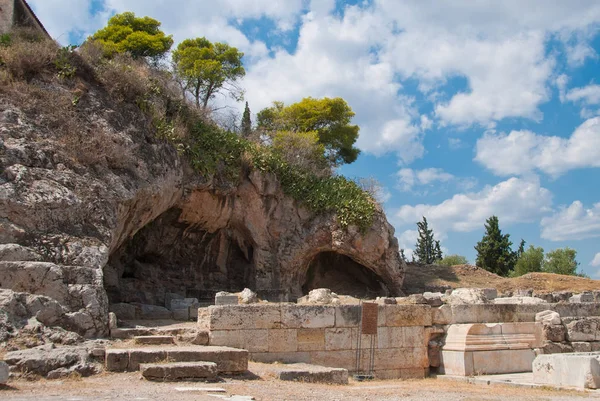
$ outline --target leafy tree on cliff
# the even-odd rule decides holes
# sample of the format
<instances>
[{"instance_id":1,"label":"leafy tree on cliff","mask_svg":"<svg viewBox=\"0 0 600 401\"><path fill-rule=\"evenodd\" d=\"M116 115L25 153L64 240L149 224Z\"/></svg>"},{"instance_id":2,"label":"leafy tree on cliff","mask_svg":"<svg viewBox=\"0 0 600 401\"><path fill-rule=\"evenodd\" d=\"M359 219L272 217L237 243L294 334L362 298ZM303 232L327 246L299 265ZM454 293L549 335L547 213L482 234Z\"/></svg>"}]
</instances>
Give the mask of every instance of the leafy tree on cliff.
<instances>
[{"instance_id":1,"label":"leafy tree on cliff","mask_svg":"<svg viewBox=\"0 0 600 401\"><path fill-rule=\"evenodd\" d=\"M534 272L538 272L542 271L542 265L544 261L544 252L543 248L530 245L528 249L522 252L518 258L511 276L520 276L529 273Z\"/></svg>"},{"instance_id":2,"label":"leafy tree on cliff","mask_svg":"<svg viewBox=\"0 0 600 401\"><path fill-rule=\"evenodd\" d=\"M542 272L568 275L578 275L576 271L577 267L579 264L576 260L576 250L567 247L565 248L561 248L548 252L542 266Z\"/></svg>"},{"instance_id":3,"label":"leafy tree on cliff","mask_svg":"<svg viewBox=\"0 0 600 401\"><path fill-rule=\"evenodd\" d=\"M264 109L257 114L258 127L266 133L272 135L278 131L303 132L316 132L319 143L323 145L325 150L324 154L326 158L333 167L346 163L351 163L355 161L360 153L359 149L353 146L358 137L359 127L350 123L355 114L345 100L341 98L327 98L317 99L308 97L297 103L287 106L280 102L274 102L272 107Z\"/></svg>"},{"instance_id":4,"label":"leafy tree on cliff","mask_svg":"<svg viewBox=\"0 0 600 401\"><path fill-rule=\"evenodd\" d=\"M428 228L428 223L425 217L423 215L423 220L417 223L419 237L418 237L414 253L417 257L417 261L420 263L431 264L437 260L442 259L442 254L439 242L434 239L433 230Z\"/></svg>"},{"instance_id":5,"label":"leafy tree on cliff","mask_svg":"<svg viewBox=\"0 0 600 401\"><path fill-rule=\"evenodd\" d=\"M136 17L133 12L125 12L115 15L109 19L107 26L99 30L91 36L91 40L101 45L106 56L111 56L117 53L128 53L135 58L141 58L145 57L153 59L159 59L167 53L173 44L173 40L171 35L167 36L160 28L161 22L149 17Z\"/></svg>"},{"instance_id":6,"label":"leafy tree on cliff","mask_svg":"<svg viewBox=\"0 0 600 401\"><path fill-rule=\"evenodd\" d=\"M510 234L502 234L497 216L492 216L486 220L485 228L486 232L482 240L478 242L474 249L477 251L476 265L501 276L507 276L512 269L515 263L516 254L512 251L511 247Z\"/></svg>"},{"instance_id":7,"label":"leafy tree on cliff","mask_svg":"<svg viewBox=\"0 0 600 401\"><path fill-rule=\"evenodd\" d=\"M194 39L187 39L179 44L173 54L173 58L177 74L184 80L186 90L194 97L197 105L207 109L209 101L219 93L227 93L236 100L239 101L243 99L243 91L238 85L238 80L245 76L245 70L242 64L243 53L236 48L220 42L212 43L203 37Z\"/></svg>"}]
</instances>

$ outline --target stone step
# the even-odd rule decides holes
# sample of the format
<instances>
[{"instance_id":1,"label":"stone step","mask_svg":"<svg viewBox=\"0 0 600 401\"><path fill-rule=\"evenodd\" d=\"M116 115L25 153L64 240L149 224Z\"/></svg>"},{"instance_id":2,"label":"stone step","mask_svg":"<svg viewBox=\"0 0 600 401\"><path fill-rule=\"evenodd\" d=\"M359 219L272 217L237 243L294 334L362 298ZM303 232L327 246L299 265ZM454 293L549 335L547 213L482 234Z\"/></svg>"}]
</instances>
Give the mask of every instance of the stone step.
<instances>
[{"instance_id":1,"label":"stone step","mask_svg":"<svg viewBox=\"0 0 600 401\"><path fill-rule=\"evenodd\" d=\"M248 367L248 351L244 350L227 347L209 346L187 346L183 347L171 346L163 346L161 347L151 347L124 349L108 348L105 352L105 366L108 371L118 372L139 370L140 364L164 362L213 362L217 364L217 369L219 373L237 374L245 372Z\"/></svg>"},{"instance_id":2,"label":"stone step","mask_svg":"<svg viewBox=\"0 0 600 401\"><path fill-rule=\"evenodd\" d=\"M178 362L174 363L165 363L143 364L140 365L140 371L143 377L149 380L170 381L175 381L185 379L215 379L218 373L217 364L213 362Z\"/></svg>"},{"instance_id":3,"label":"stone step","mask_svg":"<svg viewBox=\"0 0 600 401\"><path fill-rule=\"evenodd\" d=\"M326 367L317 365L299 363L297 364L290 364L278 369L278 379L286 381L297 381L315 383L340 384L348 384L348 373L347 369Z\"/></svg>"},{"instance_id":4,"label":"stone step","mask_svg":"<svg viewBox=\"0 0 600 401\"><path fill-rule=\"evenodd\" d=\"M159 335L152 335L148 336L134 336L133 340L135 344L144 345L158 345L175 344L175 337L171 336Z\"/></svg>"},{"instance_id":5,"label":"stone step","mask_svg":"<svg viewBox=\"0 0 600 401\"><path fill-rule=\"evenodd\" d=\"M149 327L138 327L134 328L119 328L111 330L110 334L112 339L133 339L136 337L145 336L174 336L178 341L190 343L196 345L208 345L209 341L209 335L207 331L198 330L194 328L171 328Z\"/></svg>"}]
</instances>

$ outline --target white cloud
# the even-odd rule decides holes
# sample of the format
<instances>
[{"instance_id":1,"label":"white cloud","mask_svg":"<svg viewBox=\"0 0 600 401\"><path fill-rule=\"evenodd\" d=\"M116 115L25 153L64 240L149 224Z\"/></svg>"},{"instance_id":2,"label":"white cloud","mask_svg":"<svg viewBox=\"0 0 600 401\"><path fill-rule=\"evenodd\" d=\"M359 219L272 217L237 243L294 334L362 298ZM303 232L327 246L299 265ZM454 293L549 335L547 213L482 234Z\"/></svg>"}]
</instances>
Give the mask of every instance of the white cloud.
<instances>
[{"instance_id":1,"label":"white cloud","mask_svg":"<svg viewBox=\"0 0 600 401\"><path fill-rule=\"evenodd\" d=\"M600 167L600 116L586 121L578 127L568 139L556 136L548 136L538 135L528 130L514 131L507 135L503 134L487 133L477 141L475 159L496 174L501 175L526 174L537 170L553 176L558 176L572 169L591 167Z\"/></svg>"},{"instance_id":2,"label":"white cloud","mask_svg":"<svg viewBox=\"0 0 600 401\"><path fill-rule=\"evenodd\" d=\"M423 204L412 206L403 206L395 213L393 221L397 227L416 224L424 215L438 236L451 231L458 232L467 232L482 228L486 219L493 215L498 216L501 224L505 225L522 222L530 222L551 210L552 194L535 180L526 180L513 177L494 186L487 186L479 192L457 194L437 205Z\"/></svg>"},{"instance_id":3,"label":"white cloud","mask_svg":"<svg viewBox=\"0 0 600 401\"><path fill-rule=\"evenodd\" d=\"M569 90L565 97L568 100L572 102L581 102L587 105L595 105L600 104L600 85L591 84L584 87L576 88Z\"/></svg>"},{"instance_id":4,"label":"white cloud","mask_svg":"<svg viewBox=\"0 0 600 401\"><path fill-rule=\"evenodd\" d=\"M600 252L597 252L593 259L589 264L590 266L595 267L600 267Z\"/></svg>"},{"instance_id":5,"label":"white cloud","mask_svg":"<svg viewBox=\"0 0 600 401\"><path fill-rule=\"evenodd\" d=\"M420 170L415 170L408 168L403 168L397 172L398 179L398 183L401 190L406 191L412 190L414 186L424 186L432 184L436 182L447 182L456 178L452 175L439 168L431 168Z\"/></svg>"},{"instance_id":6,"label":"white cloud","mask_svg":"<svg viewBox=\"0 0 600 401\"><path fill-rule=\"evenodd\" d=\"M589 209L585 209L583 205L580 201L574 201L570 206L563 208L551 216L541 219L541 237L552 241L575 240L590 238L600 237L600 203L596 203Z\"/></svg>"}]
</instances>

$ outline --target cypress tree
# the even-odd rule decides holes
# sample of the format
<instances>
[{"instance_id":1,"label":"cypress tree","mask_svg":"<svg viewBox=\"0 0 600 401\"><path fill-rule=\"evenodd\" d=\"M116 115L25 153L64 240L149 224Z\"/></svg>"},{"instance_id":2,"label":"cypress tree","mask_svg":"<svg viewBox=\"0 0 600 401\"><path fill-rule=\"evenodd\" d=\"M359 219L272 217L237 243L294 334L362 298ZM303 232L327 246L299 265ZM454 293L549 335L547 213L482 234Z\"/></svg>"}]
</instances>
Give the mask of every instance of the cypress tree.
<instances>
[{"instance_id":1,"label":"cypress tree","mask_svg":"<svg viewBox=\"0 0 600 401\"><path fill-rule=\"evenodd\" d=\"M248 102L246 102L241 124L241 132L243 137L248 138L251 134L252 130L251 123L250 108L249 110Z\"/></svg>"},{"instance_id":2,"label":"cypress tree","mask_svg":"<svg viewBox=\"0 0 600 401\"><path fill-rule=\"evenodd\" d=\"M502 234L497 216L492 216L486 220L485 228L486 232L481 241L474 247L477 252L476 265L500 276L507 276L514 266L516 261L516 253L512 251L511 247L512 243L509 238L510 234Z\"/></svg>"},{"instance_id":3,"label":"cypress tree","mask_svg":"<svg viewBox=\"0 0 600 401\"><path fill-rule=\"evenodd\" d=\"M417 257L417 261L420 263L431 264L435 262L435 260L443 258L439 242L434 239L433 230L429 229L426 218L423 215L423 221L417 223L419 237L418 237L414 253Z\"/></svg>"}]
</instances>

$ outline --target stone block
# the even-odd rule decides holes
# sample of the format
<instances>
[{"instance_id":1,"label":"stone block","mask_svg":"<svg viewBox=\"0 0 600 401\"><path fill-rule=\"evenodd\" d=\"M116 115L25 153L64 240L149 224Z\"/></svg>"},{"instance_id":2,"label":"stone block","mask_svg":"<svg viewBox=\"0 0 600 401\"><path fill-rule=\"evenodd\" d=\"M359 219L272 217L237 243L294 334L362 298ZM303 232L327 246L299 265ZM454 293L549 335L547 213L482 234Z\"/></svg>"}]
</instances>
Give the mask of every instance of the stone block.
<instances>
[{"instance_id":1,"label":"stone block","mask_svg":"<svg viewBox=\"0 0 600 401\"><path fill-rule=\"evenodd\" d=\"M321 351L325 349L325 329L298 329L297 333L297 337L298 351Z\"/></svg>"},{"instance_id":2,"label":"stone block","mask_svg":"<svg viewBox=\"0 0 600 401\"><path fill-rule=\"evenodd\" d=\"M484 288L482 289L484 297L488 300L493 300L497 298L498 296L498 294L497 289L493 288Z\"/></svg>"},{"instance_id":3,"label":"stone block","mask_svg":"<svg viewBox=\"0 0 600 401\"><path fill-rule=\"evenodd\" d=\"M546 341L543 345L542 349L544 354L566 353L570 353L573 352L573 347L569 344L556 342Z\"/></svg>"},{"instance_id":4,"label":"stone block","mask_svg":"<svg viewBox=\"0 0 600 401\"><path fill-rule=\"evenodd\" d=\"M335 307L322 305L309 305L281 304L281 322L283 327L295 329L300 328L329 328L335 326Z\"/></svg>"},{"instance_id":5,"label":"stone block","mask_svg":"<svg viewBox=\"0 0 600 401\"><path fill-rule=\"evenodd\" d=\"M596 317L600 316L600 303L560 303L553 305L552 309L559 313L561 317Z\"/></svg>"},{"instance_id":6,"label":"stone block","mask_svg":"<svg viewBox=\"0 0 600 401\"><path fill-rule=\"evenodd\" d=\"M400 348L404 342L404 332L402 327L378 327L377 334L377 348Z\"/></svg>"},{"instance_id":7,"label":"stone block","mask_svg":"<svg viewBox=\"0 0 600 401\"><path fill-rule=\"evenodd\" d=\"M182 309L188 309L192 306L194 305L198 305L198 299L194 298L185 298L181 299L172 299L170 304L170 308L171 310Z\"/></svg>"},{"instance_id":8,"label":"stone block","mask_svg":"<svg viewBox=\"0 0 600 401\"><path fill-rule=\"evenodd\" d=\"M109 312L109 330L112 330L117 329L118 325L117 317L115 313L113 312Z\"/></svg>"},{"instance_id":9,"label":"stone block","mask_svg":"<svg viewBox=\"0 0 600 401\"><path fill-rule=\"evenodd\" d=\"M305 364L290 364L278 372L278 379L285 381L296 381L312 383L343 384L348 384L348 370L340 368L330 368L321 366Z\"/></svg>"},{"instance_id":10,"label":"stone block","mask_svg":"<svg viewBox=\"0 0 600 401\"><path fill-rule=\"evenodd\" d=\"M190 320L190 315L189 310L190 309L187 308L183 309L172 309L172 315L174 320L181 321L186 321Z\"/></svg>"},{"instance_id":11,"label":"stone block","mask_svg":"<svg viewBox=\"0 0 600 401\"><path fill-rule=\"evenodd\" d=\"M118 349L107 349L105 352L105 366L107 371L118 372L123 372L128 370L129 358L129 354L128 350Z\"/></svg>"},{"instance_id":12,"label":"stone block","mask_svg":"<svg viewBox=\"0 0 600 401\"><path fill-rule=\"evenodd\" d=\"M197 311L197 323L198 329L207 331L211 329L210 328L211 313L208 307L204 308L198 308Z\"/></svg>"},{"instance_id":13,"label":"stone block","mask_svg":"<svg viewBox=\"0 0 600 401\"><path fill-rule=\"evenodd\" d=\"M546 324L555 325L559 325L562 323L560 317L560 316L557 312L550 310L546 310L536 314L535 318L535 322L540 322Z\"/></svg>"},{"instance_id":14,"label":"stone block","mask_svg":"<svg viewBox=\"0 0 600 401\"><path fill-rule=\"evenodd\" d=\"M215 305L217 306L230 305L238 305L239 301L237 295L219 295L215 296Z\"/></svg>"},{"instance_id":15,"label":"stone block","mask_svg":"<svg viewBox=\"0 0 600 401\"><path fill-rule=\"evenodd\" d=\"M596 353L586 353L576 354L563 354L541 355L537 356L533 363L533 379L534 383L543 385L576 387L582 389L596 389L600 387L600 354Z\"/></svg>"},{"instance_id":16,"label":"stone block","mask_svg":"<svg viewBox=\"0 0 600 401\"><path fill-rule=\"evenodd\" d=\"M244 348L245 344L245 340L243 337L243 330L211 330L209 334L209 344L212 346L226 346L236 348Z\"/></svg>"},{"instance_id":17,"label":"stone block","mask_svg":"<svg viewBox=\"0 0 600 401\"><path fill-rule=\"evenodd\" d=\"M187 379L213 379L217 377L218 372L216 363L210 362L180 362L176 363L152 364L144 364L140 365L140 370L143 377L149 380L172 381Z\"/></svg>"},{"instance_id":18,"label":"stone block","mask_svg":"<svg viewBox=\"0 0 600 401\"><path fill-rule=\"evenodd\" d=\"M574 303L581 303L594 302L594 297L592 293L590 292L583 292L585 293L576 294L569 298L569 302Z\"/></svg>"},{"instance_id":19,"label":"stone block","mask_svg":"<svg viewBox=\"0 0 600 401\"><path fill-rule=\"evenodd\" d=\"M600 342L596 341L594 342L590 342L591 352L596 352L600 351Z\"/></svg>"},{"instance_id":20,"label":"stone block","mask_svg":"<svg viewBox=\"0 0 600 401\"><path fill-rule=\"evenodd\" d=\"M423 368L428 366L427 355L427 348L423 347L417 348L399 348L377 349L375 352L375 363L376 369L381 370L415 368Z\"/></svg>"},{"instance_id":21,"label":"stone block","mask_svg":"<svg viewBox=\"0 0 600 401\"><path fill-rule=\"evenodd\" d=\"M473 358L474 374L502 374L507 373L530 372L532 369L532 363L535 358L535 352L531 349L521 349L517 350L505 350L483 351L473 351Z\"/></svg>"},{"instance_id":22,"label":"stone block","mask_svg":"<svg viewBox=\"0 0 600 401\"><path fill-rule=\"evenodd\" d=\"M355 371L356 361L356 352L351 350L345 351L318 351L310 352L310 363L330 367L343 368L351 371Z\"/></svg>"},{"instance_id":23,"label":"stone block","mask_svg":"<svg viewBox=\"0 0 600 401\"><path fill-rule=\"evenodd\" d=\"M439 372L443 374L449 375L466 376L470 375L474 372L472 352L445 350L442 349L440 353L440 361Z\"/></svg>"},{"instance_id":24,"label":"stone block","mask_svg":"<svg viewBox=\"0 0 600 401\"><path fill-rule=\"evenodd\" d=\"M509 297L497 298L493 301L495 305L504 304L547 304L547 302L540 298L529 296L517 296L513 297Z\"/></svg>"},{"instance_id":25,"label":"stone block","mask_svg":"<svg viewBox=\"0 0 600 401\"><path fill-rule=\"evenodd\" d=\"M135 344L146 345L157 345L174 344L175 342L173 336L162 336L155 335L151 336L137 336L133 339Z\"/></svg>"},{"instance_id":26,"label":"stone block","mask_svg":"<svg viewBox=\"0 0 600 401\"><path fill-rule=\"evenodd\" d=\"M311 353L307 352L298 352L278 353L267 352L263 353L250 353L250 359L255 362L268 363L280 362L281 363L311 363Z\"/></svg>"},{"instance_id":27,"label":"stone block","mask_svg":"<svg viewBox=\"0 0 600 401\"><path fill-rule=\"evenodd\" d=\"M384 325L390 327L419 326L431 326L432 322L431 309L430 305L385 305L384 307L385 318Z\"/></svg>"},{"instance_id":28,"label":"stone block","mask_svg":"<svg viewBox=\"0 0 600 401\"><path fill-rule=\"evenodd\" d=\"M268 337L269 329L257 329L255 330L244 331L241 335L244 340L244 346L240 347L247 350L250 352L269 352L269 335Z\"/></svg>"},{"instance_id":29,"label":"stone block","mask_svg":"<svg viewBox=\"0 0 600 401\"><path fill-rule=\"evenodd\" d=\"M249 354L247 350L224 347L174 347L166 348L167 352L167 357L169 361L180 362L198 362L203 361L217 363L217 368L219 373L239 374L247 371Z\"/></svg>"},{"instance_id":30,"label":"stone block","mask_svg":"<svg viewBox=\"0 0 600 401\"><path fill-rule=\"evenodd\" d=\"M325 331L325 350L329 351L344 350L350 350L354 348L353 345L352 328L326 328Z\"/></svg>"},{"instance_id":31,"label":"stone block","mask_svg":"<svg viewBox=\"0 0 600 401\"><path fill-rule=\"evenodd\" d=\"M118 303L116 304L111 304L109 307L109 311L115 313L115 314L119 320L136 320L136 308L134 305L125 303Z\"/></svg>"},{"instance_id":32,"label":"stone block","mask_svg":"<svg viewBox=\"0 0 600 401\"><path fill-rule=\"evenodd\" d=\"M378 348L378 335L369 335L361 334L360 341L360 349L367 349L371 347L371 341L373 347ZM361 329L352 329L352 349L357 349L359 345L358 342L358 337Z\"/></svg>"},{"instance_id":33,"label":"stone block","mask_svg":"<svg viewBox=\"0 0 600 401\"><path fill-rule=\"evenodd\" d=\"M427 369L419 368L411 368L407 369L378 370L374 372L376 378L381 380L400 379L406 380L409 379L424 379L427 375Z\"/></svg>"},{"instance_id":34,"label":"stone block","mask_svg":"<svg viewBox=\"0 0 600 401\"><path fill-rule=\"evenodd\" d=\"M137 307L139 307L139 318L146 320L163 320L172 319L172 312L166 308L161 306L144 304L136 304Z\"/></svg>"},{"instance_id":35,"label":"stone block","mask_svg":"<svg viewBox=\"0 0 600 401\"><path fill-rule=\"evenodd\" d=\"M573 351L578 353L585 352L590 352L592 351L590 342L572 342L571 345L573 347Z\"/></svg>"},{"instance_id":36,"label":"stone block","mask_svg":"<svg viewBox=\"0 0 600 401\"><path fill-rule=\"evenodd\" d=\"M598 327L599 320L595 318L583 318L571 321L566 324L567 334L567 340L571 342L578 341L595 341L597 338ZM567 318L565 321L569 321Z\"/></svg>"},{"instance_id":37,"label":"stone block","mask_svg":"<svg viewBox=\"0 0 600 401\"><path fill-rule=\"evenodd\" d=\"M0 361L0 385L2 384L6 384L9 378L9 367L7 363L3 361Z\"/></svg>"},{"instance_id":38,"label":"stone block","mask_svg":"<svg viewBox=\"0 0 600 401\"><path fill-rule=\"evenodd\" d=\"M449 305L443 305L438 308L431 308L432 318L432 324L436 324L443 325L451 324L453 322L452 313L452 307Z\"/></svg>"},{"instance_id":39,"label":"stone block","mask_svg":"<svg viewBox=\"0 0 600 401\"><path fill-rule=\"evenodd\" d=\"M412 326L408 327L402 327L402 342L395 345L398 347L403 347L416 348L420 347L427 346L427 339L425 335L425 331L424 327L418 326ZM396 340L400 340L400 336L396 336Z\"/></svg>"},{"instance_id":40,"label":"stone block","mask_svg":"<svg viewBox=\"0 0 600 401\"><path fill-rule=\"evenodd\" d=\"M359 327L361 323L361 307L358 305L341 305L335 307L335 327L349 327L353 328L355 327Z\"/></svg>"},{"instance_id":41,"label":"stone block","mask_svg":"<svg viewBox=\"0 0 600 401\"><path fill-rule=\"evenodd\" d=\"M209 328L210 330L267 329L281 328L281 313L279 304L252 304L248 305L216 306L208 306L209 320Z\"/></svg>"},{"instance_id":42,"label":"stone block","mask_svg":"<svg viewBox=\"0 0 600 401\"><path fill-rule=\"evenodd\" d=\"M154 363L164 361L167 359L167 351L158 349L134 349L129 351L129 363L127 369L129 371L135 371L139 370L139 365L141 364Z\"/></svg>"},{"instance_id":43,"label":"stone block","mask_svg":"<svg viewBox=\"0 0 600 401\"><path fill-rule=\"evenodd\" d=\"M442 298L443 294L439 292L435 293L429 292L424 292L423 295L424 298L430 306L434 307L438 307L442 305L443 305L443 303Z\"/></svg>"},{"instance_id":44,"label":"stone block","mask_svg":"<svg viewBox=\"0 0 600 401\"><path fill-rule=\"evenodd\" d=\"M165 292L165 307L171 309L172 307L172 300L177 299L183 299L186 297L185 296L180 294L167 292L166 294Z\"/></svg>"},{"instance_id":45,"label":"stone block","mask_svg":"<svg viewBox=\"0 0 600 401\"><path fill-rule=\"evenodd\" d=\"M543 336L545 340L555 342L560 342L565 341L566 335L566 327L561 324L556 325L544 324L543 327Z\"/></svg>"},{"instance_id":46,"label":"stone block","mask_svg":"<svg viewBox=\"0 0 600 401\"><path fill-rule=\"evenodd\" d=\"M437 344L432 344L430 343L427 349L428 352L429 366L434 367L439 367L441 363L441 357L440 355L441 351L441 347Z\"/></svg>"},{"instance_id":47,"label":"stone block","mask_svg":"<svg viewBox=\"0 0 600 401\"><path fill-rule=\"evenodd\" d=\"M274 329L268 331L268 351L271 352L278 353L295 352L298 350L297 339L297 329Z\"/></svg>"}]
</instances>

